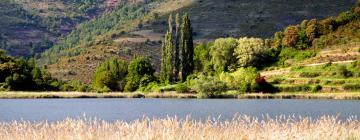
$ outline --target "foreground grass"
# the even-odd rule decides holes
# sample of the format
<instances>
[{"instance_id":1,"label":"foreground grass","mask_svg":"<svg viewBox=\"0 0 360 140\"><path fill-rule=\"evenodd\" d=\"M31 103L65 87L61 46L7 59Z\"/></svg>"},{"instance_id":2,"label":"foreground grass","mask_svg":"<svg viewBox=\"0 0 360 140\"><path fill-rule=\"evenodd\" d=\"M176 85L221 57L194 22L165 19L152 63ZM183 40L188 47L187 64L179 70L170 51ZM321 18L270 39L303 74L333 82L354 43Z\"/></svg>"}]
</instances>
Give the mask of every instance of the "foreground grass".
<instances>
[{"instance_id":1,"label":"foreground grass","mask_svg":"<svg viewBox=\"0 0 360 140\"><path fill-rule=\"evenodd\" d=\"M144 140L148 139L155 140L169 140L176 139L183 140L222 139L226 140L237 139L329 139L360 139L360 123L355 117L351 118L346 121L339 121L334 117L322 117L316 120L312 120L309 118L279 117L275 119L268 118L261 122L257 118L253 118L246 116L241 116L229 121L220 121L216 119L209 119L206 121L197 121L190 119L181 120L176 118L156 119L150 119L146 118L130 122L117 121L112 123L104 121L81 119L68 119L52 123L44 122L0 122L0 136L2 140L21 140L25 139L48 140L64 140L68 139L95 140L110 140L123 139Z\"/></svg>"},{"instance_id":2,"label":"foreground grass","mask_svg":"<svg viewBox=\"0 0 360 140\"><path fill-rule=\"evenodd\" d=\"M53 98L110 98L181 98L186 99L201 98L197 94L191 93L186 94L173 92L157 93L119 93L113 92L115 93L102 93L70 92L0 92L0 99L30 99ZM287 93L265 94L258 93L248 94L226 94L218 96L217 98L245 99L328 99L351 100L360 100L360 92L354 92L332 93L308 93L303 92L299 93Z\"/></svg>"}]
</instances>

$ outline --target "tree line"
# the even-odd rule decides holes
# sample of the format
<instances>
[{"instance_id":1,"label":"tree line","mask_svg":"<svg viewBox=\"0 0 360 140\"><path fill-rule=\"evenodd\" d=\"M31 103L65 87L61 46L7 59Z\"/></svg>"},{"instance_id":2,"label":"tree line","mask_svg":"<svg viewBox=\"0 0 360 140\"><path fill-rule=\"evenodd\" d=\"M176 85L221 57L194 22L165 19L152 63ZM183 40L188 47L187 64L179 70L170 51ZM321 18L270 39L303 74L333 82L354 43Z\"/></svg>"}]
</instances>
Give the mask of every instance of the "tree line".
<instances>
[{"instance_id":1,"label":"tree line","mask_svg":"<svg viewBox=\"0 0 360 140\"><path fill-rule=\"evenodd\" d=\"M175 24L175 28L173 24L173 18L170 14L168 22L169 27L165 35L164 43L162 45L161 74L160 72L161 82L164 83L172 83L180 81L185 81L187 76L188 76L193 72L194 68L194 62L193 58L194 54L194 47L192 31L193 32L190 19L188 14L183 15L181 24L180 21L180 15L176 13ZM175 32L172 30L175 29Z\"/></svg>"}]
</instances>

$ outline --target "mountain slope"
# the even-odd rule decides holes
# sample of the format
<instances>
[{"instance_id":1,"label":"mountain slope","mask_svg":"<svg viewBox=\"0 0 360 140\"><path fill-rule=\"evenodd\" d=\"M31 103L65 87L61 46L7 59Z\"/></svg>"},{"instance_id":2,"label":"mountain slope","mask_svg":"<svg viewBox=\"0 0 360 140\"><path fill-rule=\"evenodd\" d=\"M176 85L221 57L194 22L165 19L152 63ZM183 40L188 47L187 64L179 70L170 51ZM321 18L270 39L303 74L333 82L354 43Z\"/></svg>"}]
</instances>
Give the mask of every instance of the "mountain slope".
<instances>
[{"instance_id":1,"label":"mountain slope","mask_svg":"<svg viewBox=\"0 0 360 140\"><path fill-rule=\"evenodd\" d=\"M104 0L54 0L50 1L28 0L2 0L0 3L0 43L1 41L0 48L6 50L8 54L15 56L20 56L27 57L42 52L53 45L61 35L65 35L70 31L78 24L84 21L94 18L105 10Z\"/></svg>"},{"instance_id":2,"label":"mountain slope","mask_svg":"<svg viewBox=\"0 0 360 140\"><path fill-rule=\"evenodd\" d=\"M157 68L159 67L161 41L167 23L166 20L169 14L178 12L182 13L186 12L190 13L193 24L196 41L200 42L220 37L235 36L233 37L246 36L269 37L275 32L290 24L298 23L304 19L319 18L321 19L326 17L335 15L350 8L355 2L355 0L340 1L324 0L313 1L309 0L300 1L294 0L274 0L267 2L259 0L159 0L157 1L147 1L136 4L119 6L111 13L104 15L96 20L85 23L81 25L62 41L43 54L40 62L45 65L54 76L67 80L72 79L77 79L87 82L91 81L92 73L98 64L111 57L117 57L129 60L135 55L142 55L149 56Z\"/></svg>"}]
</instances>

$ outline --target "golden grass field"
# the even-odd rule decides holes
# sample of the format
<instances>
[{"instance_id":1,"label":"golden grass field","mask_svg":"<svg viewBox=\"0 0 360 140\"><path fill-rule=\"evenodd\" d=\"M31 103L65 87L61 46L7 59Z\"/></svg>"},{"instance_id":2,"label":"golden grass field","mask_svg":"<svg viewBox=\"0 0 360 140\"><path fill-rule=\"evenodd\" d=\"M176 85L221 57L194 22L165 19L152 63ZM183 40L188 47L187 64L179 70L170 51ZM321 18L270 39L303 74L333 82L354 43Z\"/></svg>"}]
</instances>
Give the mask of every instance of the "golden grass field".
<instances>
[{"instance_id":1,"label":"golden grass field","mask_svg":"<svg viewBox=\"0 0 360 140\"><path fill-rule=\"evenodd\" d=\"M327 140L338 139L351 140L360 139L360 122L354 116L346 121L339 121L334 117L325 116L315 120L311 120L310 118L280 117L273 119L268 118L263 121L246 116L240 116L230 121L220 121L217 119L209 119L206 121L195 121L191 119L187 119L181 120L176 118L156 119L145 118L131 122L125 122L121 121L111 122L101 121L94 119L68 119L61 121L51 123L47 122L4 122L0 123L0 138L3 140L119 140L175 140L227 140L270 139L274 140L291 139L312 139L316 140L320 139Z\"/></svg>"}]
</instances>

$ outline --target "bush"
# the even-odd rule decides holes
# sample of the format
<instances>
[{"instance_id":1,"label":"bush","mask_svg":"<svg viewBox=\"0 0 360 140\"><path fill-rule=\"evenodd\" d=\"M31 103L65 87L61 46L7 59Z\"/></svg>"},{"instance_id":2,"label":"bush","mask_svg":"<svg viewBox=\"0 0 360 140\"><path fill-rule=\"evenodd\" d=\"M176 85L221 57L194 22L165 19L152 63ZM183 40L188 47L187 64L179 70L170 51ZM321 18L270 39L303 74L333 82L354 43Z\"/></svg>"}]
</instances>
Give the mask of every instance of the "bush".
<instances>
[{"instance_id":1,"label":"bush","mask_svg":"<svg viewBox=\"0 0 360 140\"><path fill-rule=\"evenodd\" d=\"M175 88L175 92L176 91L179 93L185 93L189 91L190 90L186 84L180 83L182 84L177 84Z\"/></svg>"},{"instance_id":2,"label":"bush","mask_svg":"<svg viewBox=\"0 0 360 140\"><path fill-rule=\"evenodd\" d=\"M354 84L345 84L343 85L343 89L346 90L355 91L360 90L360 84L358 83Z\"/></svg>"},{"instance_id":3,"label":"bush","mask_svg":"<svg viewBox=\"0 0 360 140\"><path fill-rule=\"evenodd\" d=\"M127 77L127 82L125 86L125 91L134 91L138 89L140 86L142 80L143 84L142 87L148 86L145 84L152 82L152 80L155 78L149 78L152 77L155 71L152 66L149 59L148 58L140 57L135 57L130 63L128 67L128 71L129 73Z\"/></svg>"},{"instance_id":4,"label":"bush","mask_svg":"<svg viewBox=\"0 0 360 140\"><path fill-rule=\"evenodd\" d=\"M161 85L160 85L156 82L152 82L148 83L145 87L143 86L138 89L139 91L146 92L160 92L160 89Z\"/></svg>"},{"instance_id":5,"label":"bush","mask_svg":"<svg viewBox=\"0 0 360 140\"><path fill-rule=\"evenodd\" d=\"M273 80L271 83L272 84L279 84L285 80L284 78L280 78L278 77L274 79Z\"/></svg>"},{"instance_id":6,"label":"bush","mask_svg":"<svg viewBox=\"0 0 360 140\"><path fill-rule=\"evenodd\" d=\"M278 87L281 92L306 92L311 91L312 88L310 86L306 85L295 85L293 86L282 86Z\"/></svg>"},{"instance_id":7,"label":"bush","mask_svg":"<svg viewBox=\"0 0 360 140\"><path fill-rule=\"evenodd\" d=\"M317 85L313 87L312 87L311 91L314 92L318 92L322 90L322 86L321 85Z\"/></svg>"},{"instance_id":8,"label":"bush","mask_svg":"<svg viewBox=\"0 0 360 140\"><path fill-rule=\"evenodd\" d=\"M226 83L223 82L215 79L212 77L208 77L202 76L198 79L193 80L193 85L191 88L198 93L200 97L207 98L214 98L219 96L224 92L226 91L227 87L226 88Z\"/></svg>"},{"instance_id":9,"label":"bush","mask_svg":"<svg viewBox=\"0 0 360 140\"><path fill-rule=\"evenodd\" d=\"M353 75L351 71L348 70L345 66L341 65L339 65L336 70L336 75L340 77L344 77L347 78L352 76Z\"/></svg>"},{"instance_id":10,"label":"bush","mask_svg":"<svg viewBox=\"0 0 360 140\"><path fill-rule=\"evenodd\" d=\"M96 89L101 89L101 91L105 87L113 91L123 91L126 82L127 68L127 63L123 60L113 58L105 62L99 66L95 72L93 80L93 87Z\"/></svg>"},{"instance_id":11,"label":"bush","mask_svg":"<svg viewBox=\"0 0 360 140\"><path fill-rule=\"evenodd\" d=\"M300 77L309 78L314 78L320 76L320 73L316 72L304 72L300 73L299 77L300 75Z\"/></svg>"},{"instance_id":12,"label":"bush","mask_svg":"<svg viewBox=\"0 0 360 140\"><path fill-rule=\"evenodd\" d=\"M255 90L257 92L270 93L274 93L279 91L279 89L275 87L271 84L266 81L265 78L266 77L259 77L256 79L257 87Z\"/></svg>"},{"instance_id":13,"label":"bush","mask_svg":"<svg viewBox=\"0 0 360 140\"><path fill-rule=\"evenodd\" d=\"M293 59L299 61L316 56L316 52L313 50L297 50L293 48L283 48L280 53L278 57L279 61L278 64L285 66L285 64L286 60Z\"/></svg>"},{"instance_id":14,"label":"bush","mask_svg":"<svg viewBox=\"0 0 360 140\"><path fill-rule=\"evenodd\" d=\"M223 82L227 84L228 89L235 90L237 90L241 92L254 92L259 90L259 86L256 80L256 79L260 77L260 73L254 67L242 68L244 67L240 68L236 71L232 73L228 73L224 72L220 74L219 73L218 79Z\"/></svg>"},{"instance_id":15,"label":"bush","mask_svg":"<svg viewBox=\"0 0 360 140\"><path fill-rule=\"evenodd\" d=\"M88 92L92 90L91 87L90 87L87 85L79 81L70 81L60 84L56 83L52 83L57 85L55 86L60 86L60 90L63 91L73 91L84 92Z\"/></svg>"}]
</instances>

